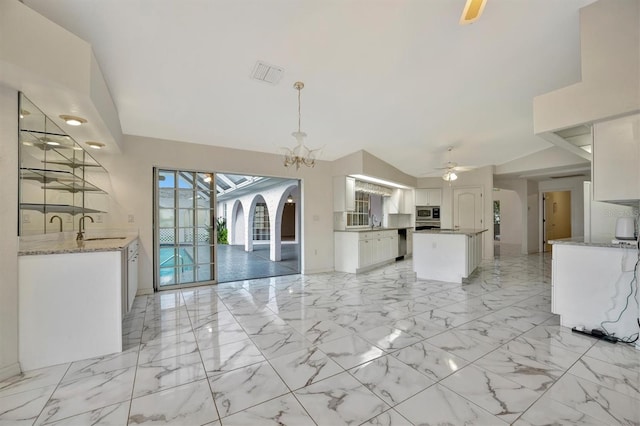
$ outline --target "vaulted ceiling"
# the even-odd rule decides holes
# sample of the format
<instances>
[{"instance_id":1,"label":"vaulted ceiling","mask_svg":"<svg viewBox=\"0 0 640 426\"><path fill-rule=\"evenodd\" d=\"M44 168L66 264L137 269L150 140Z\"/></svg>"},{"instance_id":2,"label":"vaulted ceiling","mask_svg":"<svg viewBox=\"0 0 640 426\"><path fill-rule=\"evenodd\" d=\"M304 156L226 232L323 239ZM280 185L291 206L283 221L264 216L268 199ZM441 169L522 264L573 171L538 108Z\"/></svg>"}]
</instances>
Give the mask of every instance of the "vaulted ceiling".
<instances>
[{"instance_id":1,"label":"vaulted ceiling","mask_svg":"<svg viewBox=\"0 0 640 426\"><path fill-rule=\"evenodd\" d=\"M276 153L296 142L290 134L297 129L297 92L292 88L294 81L302 81L302 130L309 134L306 142L312 147L323 147L320 159L333 160L362 148L413 176L425 175L449 160L446 147L453 146L452 160L467 166L498 165L552 146L533 134L532 97L581 81L578 9L594 0L489 0L480 19L472 25L458 25L465 0L24 0L25 4L91 44L118 109L123 133ZM279 84L272 85L249 78L258 59L285 69Z\"/></svg>"}]
</instances>

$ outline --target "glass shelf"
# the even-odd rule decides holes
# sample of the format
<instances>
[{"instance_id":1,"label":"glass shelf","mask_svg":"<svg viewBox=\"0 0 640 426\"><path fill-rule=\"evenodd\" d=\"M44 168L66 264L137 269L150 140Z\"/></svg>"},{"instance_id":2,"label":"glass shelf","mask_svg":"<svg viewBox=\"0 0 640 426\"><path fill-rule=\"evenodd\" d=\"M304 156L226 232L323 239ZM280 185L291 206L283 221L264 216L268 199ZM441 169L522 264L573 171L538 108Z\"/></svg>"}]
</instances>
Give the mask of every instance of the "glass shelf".
<instances>
[{"instance_id":1,"label":"glass shelf","mask_svg":"<svg viewBox=\"0 0 640 426\"><path fill-rule=\"evenodd\" d=\"M105 213L104 211L76 206L64 204L49 204L27 203L21 203L19 208L26 210L33 210L38 211L42 213L69 213L73 215L81 213Z\"/></svg>"},{"instance_id":2,"label":"glass shelf","mask_svg":"<svg viewBox=\"0 0 640 426\"><path fill-rule=\"evenodd\" d=\"M20 207L19 235L29 235L46 234L52 227L49 222L51 214L58 214L63 218L63 230L74 230L76 221L71 220L74 215L90 213L107 213L109 204L107 193L103 188L110 188L110 180L107 172L94 157L22 94L20 94L19 163L20 185L19 189Z\"/></svg>"},{"instance_id":3,"label":"glass shelf","mask_svg":"<svg viewBox=\"0 0 640 426\"><path fill-rule=\"evenodd\" d=\"M33 180L46 184L41 189L50 190L60 190L72 192L93 192L106 194L106 192L94 185L80 178L69 171L65 171L44 169L22 168L21 171L21 178L25 180ZM49 186L50 183L54 183L58 185Z\"/></svg>"}]
</instances>

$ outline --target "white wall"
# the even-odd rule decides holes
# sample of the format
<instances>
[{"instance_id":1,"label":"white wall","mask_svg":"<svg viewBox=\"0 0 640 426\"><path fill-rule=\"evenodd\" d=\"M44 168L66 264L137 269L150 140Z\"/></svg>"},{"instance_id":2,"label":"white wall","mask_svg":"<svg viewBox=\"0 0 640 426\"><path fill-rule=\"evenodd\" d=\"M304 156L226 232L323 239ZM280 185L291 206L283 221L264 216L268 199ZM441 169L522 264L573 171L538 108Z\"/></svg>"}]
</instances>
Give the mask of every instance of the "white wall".
<instances>
[{"instance_id":1,"label":"white wall","mask_svg":"<svg viewBox=\"0 0 640 426\"><path fill-rule=\"evenodd\" d=\"M638 207L626 206L603 202L594 201L592 195L592 182L584 182L584 235L586 240L595 242L612 240L615 236L615 229L617 218L634 216L638 216Z\"/></svg>"},{"instance_id":2,"label":"white wall","mask_svg":"<svg viewBox=\"0 0 640 426\"><path fill-rule=\"evenodd\" d=\"M494 183L494 188L504 189L515 192L519 204L520 220L520 229L518 229L519 236L517 239L521 247L521 253L525 254L529 253L529 213L530 211L528 203L528 190L529 182L525 179L503 179L495 178ZM500 193L498 192L494 192L494 197ZM537 194L537 185L535 185L536 189L536 196ZM506 231L510 234L514 231Z\"/></svg>"},{"instance_id":3,"label":"white wall","mask_svg":"<svg viewBox=\"0 0 640 426\"><path fill-rule=\"evenodd\" d=\"M537 134L631 113L640 109L640 24L640 0L600 0L580 9L581 66L582 81L578 83L534 98L534 132Z\"/></svg>"},{"instance_id":4,"label":"white wall","mask_svg":"<svg viewBox=\"0 0 640 426\"><path fill-rule=\"evenodd\" d=\"M493 201L500 201L500 243L522 245L522 232L523 228L522 213L523 212L522 203L519 194L511 190L502 189L493 192Z\"/></svg>"},{"instance_id":5,"label":"white wall","mask_svg":"<svg viewBox=\"0 0 640 426\"><path fill-rule=\"evenodd\" d=\"M540 251L541 243L540 229L541 225L538 188L538 183L534 181L527 181L527 203L526 214L527 218L526 222L527 244L527 253L535 253Z\"/></svg>"},{"instance_id":6,"label":"white wall","mask_svg":"<svg viewBox=\"0 0 640 426\"><path fill-rule=\"evenodd\" d=\"M301 234L302 254L302 273L313 273L333 270L333 254L332 169L330 163L318 161L314 168L303 167L299 171L283 167L281 156L263 153L134 136L125 136L124 155L109 155L102 153L95 156L110 173L113 201L109 215L113 227L132 226L138 228L141 242L139 273L139 293L152 292L153 278L153 231L152 227L153 207L153 166L192 170L281 177L302 180L302 230ZM128 215L133 215L135 223L127 225Z\"/></svg>"},{"instance_id":7,"label":"white wall","mask_svg":"<svg viewBox=\"0 0 640 426\"><path fill-rule=\"evenodd\" d=\"M18 219L18 142L17 133L18 111L18 92L0 84L0 175L2 183L0 187L0 221L2 225L0 229L0 375L0 381L20 372L18 361L18 271L17 255L18 247L17 227Z\"/></svg>"}]
</instances>

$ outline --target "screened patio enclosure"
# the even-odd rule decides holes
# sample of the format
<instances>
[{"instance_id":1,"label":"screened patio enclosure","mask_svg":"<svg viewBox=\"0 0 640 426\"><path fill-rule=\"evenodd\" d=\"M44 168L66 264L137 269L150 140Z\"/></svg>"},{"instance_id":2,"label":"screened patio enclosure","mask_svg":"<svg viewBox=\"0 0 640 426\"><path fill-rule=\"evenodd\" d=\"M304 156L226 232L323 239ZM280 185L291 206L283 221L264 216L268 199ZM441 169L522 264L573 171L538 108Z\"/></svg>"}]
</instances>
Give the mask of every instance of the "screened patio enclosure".
<instances>
[{"instance_id":1,"label":"screened patio enclosure","mask_svg":"<svg viewBox=\"0 0 640 426\"><path fill-rule=\"evenodd\" d=\"M154 169L154 288L158 290L299 273L300 269L299 209L300 185L298 180L197 171L161 169Z\"/></svg>"}]
</instances>

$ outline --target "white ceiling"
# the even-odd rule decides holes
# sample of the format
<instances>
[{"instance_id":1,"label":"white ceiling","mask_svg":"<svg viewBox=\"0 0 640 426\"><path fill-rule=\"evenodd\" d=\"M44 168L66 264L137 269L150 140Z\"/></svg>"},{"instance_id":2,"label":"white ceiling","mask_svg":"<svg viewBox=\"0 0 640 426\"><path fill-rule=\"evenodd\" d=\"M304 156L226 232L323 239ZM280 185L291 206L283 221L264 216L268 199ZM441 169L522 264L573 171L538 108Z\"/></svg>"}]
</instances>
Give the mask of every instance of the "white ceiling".
<instances>
[{"instance_id":1,"label":"white ceiling","mask_svg":"<svg viewBox=\"0 0 640 426\"><path fill-rule=\"evenodd\" d=\"M479 21L462 27L458 22L466 0L24 0L25 4L91 43L119 112L123 133L277 153L296 142L289 134L297 128L297 95L292 86L297 79L306 83L302 95L302 130L307 132L309 147L323 147L320 159L332 160L363 149L414 176L424 175L448 160L446 148L453 145L452 160L466 166L498 165L552 145L533 134L532 97L580 81L580 62L578 9L594 0L489 0ZM284 78L275 86L251 80L249 76L258 59L284 68Z\"/></svg>"}]
</instances>

